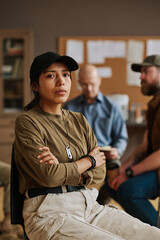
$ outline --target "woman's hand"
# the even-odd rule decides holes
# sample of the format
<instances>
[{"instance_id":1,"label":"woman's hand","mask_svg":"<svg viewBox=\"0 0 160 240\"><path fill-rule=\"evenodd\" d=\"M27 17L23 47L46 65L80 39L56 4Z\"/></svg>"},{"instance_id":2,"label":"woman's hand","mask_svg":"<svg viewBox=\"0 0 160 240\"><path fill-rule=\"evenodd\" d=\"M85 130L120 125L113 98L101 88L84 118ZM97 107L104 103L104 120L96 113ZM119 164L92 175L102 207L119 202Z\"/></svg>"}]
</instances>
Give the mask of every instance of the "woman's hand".
<instances>
[{"instance_id":1,"label":"woman's hand","mask_svg":"<svg viewBox=\"0 0 160 240\"><path fill-rule=\"evenodd\" d=\"M41 160L38 162L42 163L45 163L47 165L54 165L59 164L59 162L57 158L51 153L49 147L43 146L42 146L38 149L43 152L36 157Z\"/></svg>"},{"instance_id":2,"label":"woman's hand","mask_svg":"<svg viewBox=\"0 0 160 240\"><path fill-rule=\"evenodd\" d=\"M95 147L87 154L90 155L94 158L96 162L96 166L94 167L98 167L104 164L105 164L105 158L106 160L104 153L99 151L100 147L97 146ZM80 173L81 174L87 170L92 167L92 162L90 158L86 156L85 158L85 156L80 159L74 162L77 164L78 168L78 169Z\"/></svg>"},{"instance_id":3,"label":"woman's hand","mask_svg":"<svg viewBox=\"0 0 160 240\"><path fill-rule=\"evenodd\" d=\"M100 147L97 146L93 148L88 154L92 156L93 156L96 161L96 167L98 167L104 164L105 164L106 157L105 156L104 152L100 152Z\"/></svg>"}]
</instances>

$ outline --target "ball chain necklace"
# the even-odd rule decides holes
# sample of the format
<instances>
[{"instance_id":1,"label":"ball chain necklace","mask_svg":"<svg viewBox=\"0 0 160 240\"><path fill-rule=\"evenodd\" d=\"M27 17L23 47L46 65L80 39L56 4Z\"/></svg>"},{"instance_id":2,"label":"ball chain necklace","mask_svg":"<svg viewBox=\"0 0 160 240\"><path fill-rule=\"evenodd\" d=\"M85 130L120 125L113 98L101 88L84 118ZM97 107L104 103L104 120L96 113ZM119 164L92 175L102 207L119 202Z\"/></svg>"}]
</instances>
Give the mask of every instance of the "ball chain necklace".
<instances>
[{"instance_id":1,"label":"ball chain necklace","mask_svg":"<svg viewBox=\"0 0 160 240\"><path fill-rule=\"evenodd\" d=\"M54 128L57 134L63 143L65 147L66 152L69 160L72 161L73 161L73 157L70 149L70 144L68 138L68 129L66 125L66 123L64 119L63 112L63 111L61 108L63 122L64 124L66 134L66 138L68 141L68 145L67 147L63 139L58 132L54 124L51 120L52 119L49 119L47 115L44 111L40 106L39 104L39 107L41 111L45 117L51 127L55 127Z\"/></svg>"}]
</instances>

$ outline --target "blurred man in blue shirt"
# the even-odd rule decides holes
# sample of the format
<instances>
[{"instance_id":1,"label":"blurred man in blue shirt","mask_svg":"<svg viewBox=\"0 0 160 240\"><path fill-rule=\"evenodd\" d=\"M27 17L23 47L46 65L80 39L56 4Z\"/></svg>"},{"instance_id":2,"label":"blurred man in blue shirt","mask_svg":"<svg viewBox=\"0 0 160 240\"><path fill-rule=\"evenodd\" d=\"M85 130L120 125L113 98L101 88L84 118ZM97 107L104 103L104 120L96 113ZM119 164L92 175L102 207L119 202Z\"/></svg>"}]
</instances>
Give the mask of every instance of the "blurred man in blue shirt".
<instances>
[{"instance_id":1,"label":"blurred man in blue shirt","mask_svg":"<svg viewBox=\"0 0 160 240\"><path fill-rule=\"evenodd\" d=\"M122 116L121 111L117 105L104 95L100 91L101 79L98 74L97 68L95 66L88 64L81 66L79 73L79 83L82 89L82 95L79 96L71 100L65 104L64 108L76 112L81 112L87 119L94 132L98 142L98 146L112 146L111 151L105 153L108 160L111 160L120 158L125 150L127 145L128 136L125 122Z\"/></svg>"}]
</instances>

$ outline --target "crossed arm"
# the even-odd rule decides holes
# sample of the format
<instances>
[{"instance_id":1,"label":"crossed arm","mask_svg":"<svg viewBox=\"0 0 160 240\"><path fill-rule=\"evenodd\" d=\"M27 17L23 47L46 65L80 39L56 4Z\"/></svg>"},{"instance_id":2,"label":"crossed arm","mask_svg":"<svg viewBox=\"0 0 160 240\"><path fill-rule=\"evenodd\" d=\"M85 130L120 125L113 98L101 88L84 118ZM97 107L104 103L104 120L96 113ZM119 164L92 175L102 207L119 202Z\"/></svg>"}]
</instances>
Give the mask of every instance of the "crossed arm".
<instances>
[{"instance_id":1,"label":"crossed arm","mask_svg":"<svg viewBox=\"0 0 160 240\"><path fill-rule=\"evenodd\" d=\"M36 157L41 160L38 161L41 163L45 163L46 165L59 164L59 162L57 158L52 154L49 148L50 147L42 146L38 149L42 151L43 152ZM95 158L96 162L96 167L98 167L104 164L105 164L105 157L104 153L99 151L100 147L96 146L89 152L89 155L91 155ZM83 158L79 160L75 161L78 167L78 169L80 173L81 174L91 167L92 165L90 158L86 157Z\"/></svg>"}]
</instances>

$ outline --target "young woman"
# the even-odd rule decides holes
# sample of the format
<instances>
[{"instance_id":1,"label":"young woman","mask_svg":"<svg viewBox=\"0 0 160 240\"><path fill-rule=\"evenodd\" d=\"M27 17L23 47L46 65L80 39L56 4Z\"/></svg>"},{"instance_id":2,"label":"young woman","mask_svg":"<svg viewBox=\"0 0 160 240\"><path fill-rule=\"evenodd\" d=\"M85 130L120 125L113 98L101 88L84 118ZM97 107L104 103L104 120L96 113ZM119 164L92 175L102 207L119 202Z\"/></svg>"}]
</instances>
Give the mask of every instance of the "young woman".
<instances>
[{"instance_id":1,"label":"young woman","mask_svg":"<svg viewBox=\"0 0 160 240\"><path fill-rule=\"evenodd\" d=\"M23 214L26 233L30 240L49 240L84 239L82 240L101 239L111 240L126 239L130 240L133 239L158 240L160 236L160 231L133 218L122 211L108 206L99 205L96 201L98 193L96 189L87 189L85 186L103 181L105 177L105 158L104 153L99 151L96 139L91 128L82 114L64 110L60 106L67 101L70 92L71 84L71 72L78 69L77 63L71 58L67 56L61 56L52 52L47 52L36 57L31 66L30 72L31 86L35 96L32 102L25 108L26 112L22 113L17 119L15 125L15 136L14 147L16 163L20 176L19 178L20 192L25 195Z\"/></svg>"}]
</instances>

